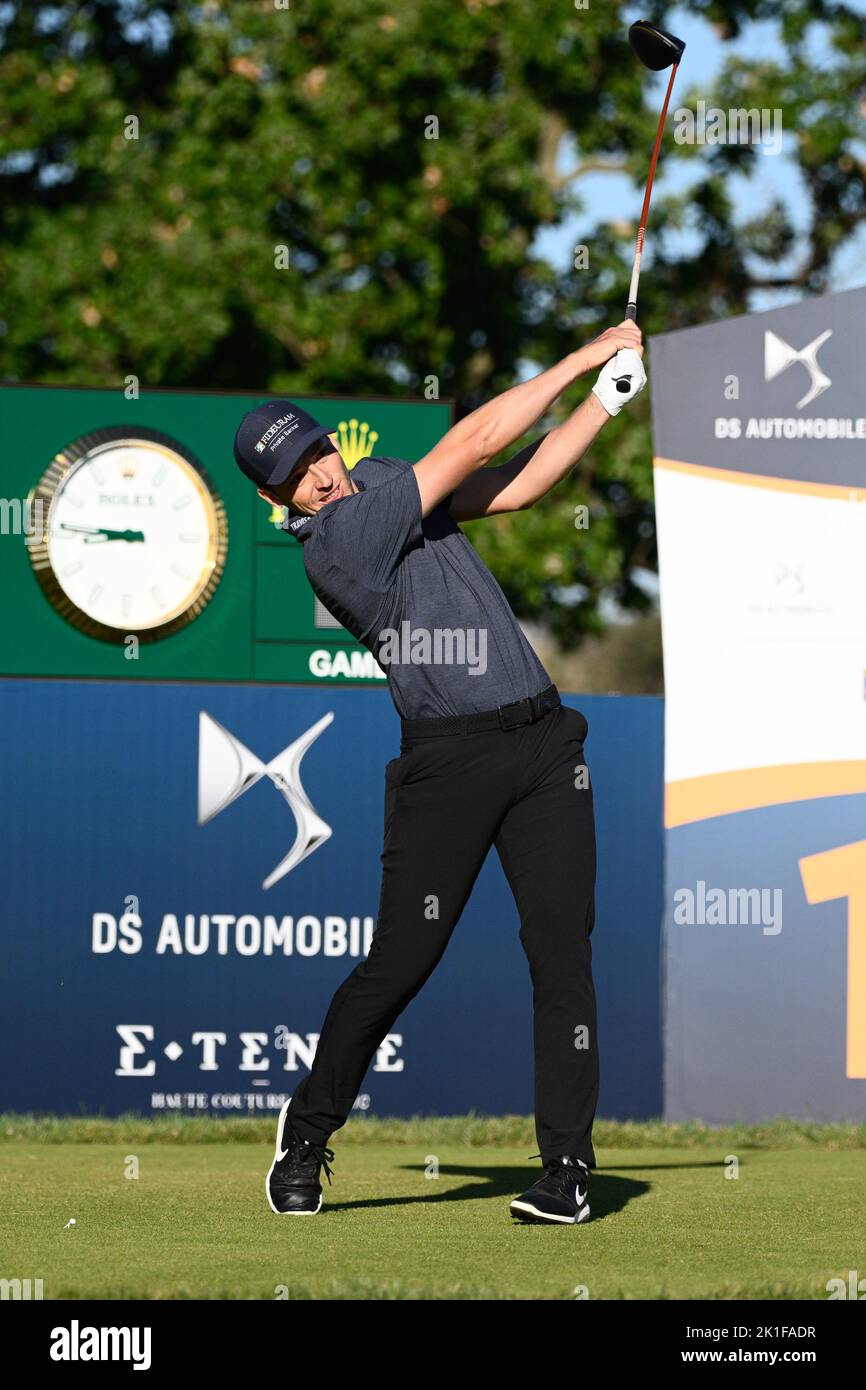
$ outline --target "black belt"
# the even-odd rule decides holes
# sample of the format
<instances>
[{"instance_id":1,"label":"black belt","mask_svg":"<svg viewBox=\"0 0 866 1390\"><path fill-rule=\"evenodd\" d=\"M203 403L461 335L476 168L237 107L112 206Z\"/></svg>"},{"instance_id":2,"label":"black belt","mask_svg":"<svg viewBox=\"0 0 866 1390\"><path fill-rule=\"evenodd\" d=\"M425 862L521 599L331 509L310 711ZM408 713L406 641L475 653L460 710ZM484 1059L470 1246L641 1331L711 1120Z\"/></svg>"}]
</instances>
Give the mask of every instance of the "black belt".
<instances>
[{"instance_id":1,"label":"black belt","mask_svg":"<svg viewBox=\"0 0 866 1390\"><path fill-rule=\"evenodd\" d=\"M539 694L490 710L462 716L449 716L401 720L401 733L404 738L466 734L495 729L508 730L536 722L561 704L560 694L554 684Z\"/></svg>"}]
</instances>

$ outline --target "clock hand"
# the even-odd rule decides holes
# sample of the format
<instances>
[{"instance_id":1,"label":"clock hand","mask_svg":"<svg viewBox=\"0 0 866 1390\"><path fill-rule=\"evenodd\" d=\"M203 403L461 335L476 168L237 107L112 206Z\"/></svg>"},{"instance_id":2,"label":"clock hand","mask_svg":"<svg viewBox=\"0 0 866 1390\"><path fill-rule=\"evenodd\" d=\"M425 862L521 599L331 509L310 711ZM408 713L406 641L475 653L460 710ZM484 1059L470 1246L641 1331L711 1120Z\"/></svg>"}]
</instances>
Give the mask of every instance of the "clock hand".
<instances>
[{"instance_id":1,"label":"clock hand","mask_svg":"<svg viewBox=\"0 0 866 1390\"><path fill-rule=\"evenodd\" d=\"M130 530L121 531L104 528L81 526L65 523L60 523L60 529L84 534L85 543L100 543L112 540L124 540L130 542L143 542L145 538L143 532Z\"/></svg>"},{"instance_id":2,"label":"clock hand","mask_svg":"<svg viewBox=\"0 0 866 1390\"><path fill-rule=\"evenodd\" d=\"M144 533L140 531L126 530L123 531L100 528L102 530L105 540L122 540L130 542L144 542L145 538Z\"/></svg>"}]
</instances>

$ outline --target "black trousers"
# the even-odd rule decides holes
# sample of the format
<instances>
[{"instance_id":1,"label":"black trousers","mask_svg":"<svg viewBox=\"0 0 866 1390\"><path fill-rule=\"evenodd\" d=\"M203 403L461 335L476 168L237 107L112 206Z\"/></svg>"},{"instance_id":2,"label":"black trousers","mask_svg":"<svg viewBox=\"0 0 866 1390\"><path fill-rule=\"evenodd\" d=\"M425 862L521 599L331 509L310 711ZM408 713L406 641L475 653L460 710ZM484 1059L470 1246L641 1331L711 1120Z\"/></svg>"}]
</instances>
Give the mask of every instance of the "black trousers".
<instances>
[{"instance_id":1,"label":"black trousers","mask_svg":"<svg viewBox=\"0 0 866 1390\"><path fill-rule=\"evenodd\" d=\"M293 1094L288 1118L303 1139L321 1144L346 1121L376 1049L441 959L491 845L495 845L516 902L533 987L536 1136L543 1162L567 1153L595 1166L592 1138L599 1074L595 996L591 969L596 859L593 802L583 751L588 722L580 712L560 705L533 723L472 733L404 735L400 756L386 765L383 867L379 912L368 955L336 991L325 1019L312 1069ZM443 721L422 721L432 730Z\"/></svg>"}]
</instances>

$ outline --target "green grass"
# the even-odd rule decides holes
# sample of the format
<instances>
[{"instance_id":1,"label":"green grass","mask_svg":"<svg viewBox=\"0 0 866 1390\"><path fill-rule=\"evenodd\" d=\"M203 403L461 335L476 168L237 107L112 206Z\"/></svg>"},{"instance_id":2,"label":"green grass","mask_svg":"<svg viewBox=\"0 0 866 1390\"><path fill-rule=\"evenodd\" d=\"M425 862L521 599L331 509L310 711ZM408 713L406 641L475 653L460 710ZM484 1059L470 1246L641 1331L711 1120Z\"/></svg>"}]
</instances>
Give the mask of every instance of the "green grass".
<instances>
[{"instance_id":1,"label":"green grass","mask_svg":"<svg viewBox=\"0 0 866 1390\"><path fill-rule=\"evenodd\" d=\"M866 1126L803 1126L787 1120L725 1131L696 1126L598 1124L591 1221L577 1228L518 1227L508 1218L508 1200L540 1172L531 1122L521 1117L352 1122L333 1138L335 1179L322 1214L312 1219L278 1218L267 1209L262 1182L272 1153L273 1121L187 1119L53 1120L8 1116L0 1119L0 1277L43 1278L45 1298L191 1298L274 1299L282 1286L292 1299L571 1299L582 1285L592 1298L827 1298L826 1281L855 1269L866 1277L866 1224L861 1196L866 1176ZM726 1180L724 1159L732 1153L739 1157L739 1178ZM139 1177L125 1177L131 1154L138 1160ZM430 1154L438 1159L439 1177L427 1177Z\"/></svg>"},{"instance_id":2,"label":"green grass","mask_svg":"<svg viewBox=\"0 0 866 1390\"><path fill-rule=\"evenodd\" d=\"M274 1118L167 1115L144 1118L134 1113L119 1117L65 1117L0 1113L0 1144L11 1141L37 1141L41 1143L226 1143L273 1144ZM713 1127L697 1122L672 1124L657 1120L641 1122L597 1121L593 1130L595 1143L607 1148L659 1147L689 1149L696 1147L791 1148L816 1145L828 1149L866 1149L866 1123L848 1122L821 1124L781 1116L759 1124ZM404 1119L352 1118L339 1133L339 1145L378 1144L424 1145L434 1141L476 1147L529 1145L536 1151L533 1118L519 1115L481 1116L471 1113L465 1116Z\"/></svg>"}]
</instances>

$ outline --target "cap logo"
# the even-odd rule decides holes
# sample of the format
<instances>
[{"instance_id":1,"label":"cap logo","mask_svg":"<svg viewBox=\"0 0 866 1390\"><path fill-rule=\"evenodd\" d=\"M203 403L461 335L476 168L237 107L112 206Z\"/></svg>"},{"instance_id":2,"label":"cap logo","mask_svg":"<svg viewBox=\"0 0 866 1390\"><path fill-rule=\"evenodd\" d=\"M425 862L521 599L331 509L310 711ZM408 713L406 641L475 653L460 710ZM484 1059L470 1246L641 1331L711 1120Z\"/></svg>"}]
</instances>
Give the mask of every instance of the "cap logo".
<instances>
[{"instance_id":1,"label":"cap logo","mask_svg":"<svg viewBox=\"0 0 866 1390\"><path fill-rule=\"evenodd\" d=\"M281 417L272 423L255 445L255 452L262 453L273 438L287 424L297 421L297 416L293 413Z\"/></svg>"}]
</instances>

